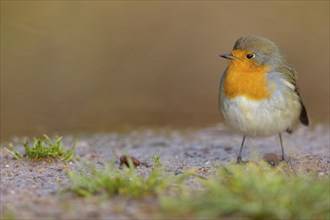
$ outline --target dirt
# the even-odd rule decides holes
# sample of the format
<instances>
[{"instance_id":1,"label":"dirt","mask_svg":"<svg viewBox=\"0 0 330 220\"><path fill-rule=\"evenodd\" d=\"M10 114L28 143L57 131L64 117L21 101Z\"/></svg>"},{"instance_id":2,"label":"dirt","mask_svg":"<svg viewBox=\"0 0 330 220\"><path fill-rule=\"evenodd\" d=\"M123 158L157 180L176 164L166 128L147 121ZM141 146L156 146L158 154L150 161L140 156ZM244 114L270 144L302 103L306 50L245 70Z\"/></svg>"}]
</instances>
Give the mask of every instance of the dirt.
<instances>
[{"instance_id":1,"label":"dirt","mask_svg":"<svg viewBox=\"0 0 330 220\"><path fill-rule=\"evenodd\" d=\"M147 218L150 211L157 202L152 199L145 198L141 200L122 197L117 197L100 201L100 197L92 197L84 198L78 197L65 190L70 186L66 175L66 171L79 169L79 163L74 161L68 162L46 159L38 160L26 158L15 160L3 148L8 143L1 143L1 160L0 164L1 170L1 218L32 219L40 218L69 219L104 218L108 219L129 218ZM242 137L229 131L224 125L220 124L213 127L196 129L176 130L166 128L158 129L140 129L125 133L109 133L63 137L64 146L70 147L76 140L75 156L81 161L88 161L101 168L109 162L115 161L119 168L119 159L121 155L131 155L144 164L153 165L153 154L159 154L161 163L166 167L165 171L178 175L190 168L196 168L197 171L204 172L219 165L235 161L238 152ZM288 161L294 166L301 166L307 170L315 170L322 175L329 175L330 156L329 151L329 125L319 125L312 128L300 128L293 134L283 134L283 138ZM278 136L266 138L247 139L242 159L255 160L265 160L275 164L280 155L280 148ZM22 143L26 138L16 138L11 139L17 151L24 153ZM146 173L151 170L147 166L138 166L139 172Z\"/></svg>"}]
</instances>

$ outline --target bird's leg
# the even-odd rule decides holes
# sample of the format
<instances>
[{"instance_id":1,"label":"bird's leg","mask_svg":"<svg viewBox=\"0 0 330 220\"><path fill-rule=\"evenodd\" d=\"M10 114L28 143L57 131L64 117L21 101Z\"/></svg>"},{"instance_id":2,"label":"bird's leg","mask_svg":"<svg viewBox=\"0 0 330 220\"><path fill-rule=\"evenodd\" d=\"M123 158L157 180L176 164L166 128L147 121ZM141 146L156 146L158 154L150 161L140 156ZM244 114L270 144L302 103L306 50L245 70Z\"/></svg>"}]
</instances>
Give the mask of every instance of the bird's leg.
<instances>
[{"instance_id":1,"label":"bird's leg","mask_svg":"<svg viewBox=\"0 0 330 220\"><path fill-rule=\"evenodd\" d=\"M245 140L245 136L244 134L240 149L237 159L237 163L242 163L243 162L242 157L242 151L244 144Z\"/></svg>"},{"instance_id":2,"label":"bird's leg","mask_svg":"<svg viewBox=\"0 0 330 220\"><path fill-rule=\"evenodd\" d=\"M281 146L282 155L281 160L284 161L285 159L285 155L283 145L281 133L279 133L279 137Z\"/></svg>"}]
</instances>

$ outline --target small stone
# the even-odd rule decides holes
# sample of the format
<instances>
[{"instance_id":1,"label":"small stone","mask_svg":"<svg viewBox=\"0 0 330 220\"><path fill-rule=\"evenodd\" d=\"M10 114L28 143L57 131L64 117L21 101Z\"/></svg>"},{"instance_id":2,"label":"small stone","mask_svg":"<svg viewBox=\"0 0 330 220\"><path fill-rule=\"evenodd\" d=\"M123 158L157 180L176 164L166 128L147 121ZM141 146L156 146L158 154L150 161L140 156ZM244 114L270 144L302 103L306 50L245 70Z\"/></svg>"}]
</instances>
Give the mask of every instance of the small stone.
<instances>
[{"instance_id":1,"label":"small stone","mask_svg":"<svg viewBox=\"0 0 330 220\"><path fill-rule=\"evenodd\" d=\"M320 176L324 176L326 174L323 172L319 172L318 175Z\"/></svg>"},{"instance_id":2,"label":"small stone","mask_svg":"<svg viewBox=\"0 0 330 220\"><path fill-rule=\"evenodd\" d=\"M124 155L123 154L120 158L120 165L121 167L124 163L128 168L129 166L129 160L131 160L133 165L134 165L134 167L140 166L141 164L141 163L137 158Z\"/></svg>"}]
</instances>

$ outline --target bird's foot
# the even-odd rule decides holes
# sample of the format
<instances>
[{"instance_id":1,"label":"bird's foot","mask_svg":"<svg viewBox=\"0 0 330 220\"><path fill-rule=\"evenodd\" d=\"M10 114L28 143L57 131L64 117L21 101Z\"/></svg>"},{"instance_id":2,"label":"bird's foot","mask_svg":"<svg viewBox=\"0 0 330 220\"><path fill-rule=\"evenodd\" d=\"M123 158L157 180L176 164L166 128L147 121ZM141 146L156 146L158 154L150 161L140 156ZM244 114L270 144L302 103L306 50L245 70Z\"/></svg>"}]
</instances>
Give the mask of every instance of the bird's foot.
<instances>
[{"instance_id":1,"label":"bird's foot","mask_svg":"<svg viewBox=\"0 0 330 220\"><path fill-rule=\"evenodd\" d=\"M237 159L237 163L240 164L246 164L247 162L248 161L243 161L241 156L238 156Z\"/></svg>"}]
</instances>

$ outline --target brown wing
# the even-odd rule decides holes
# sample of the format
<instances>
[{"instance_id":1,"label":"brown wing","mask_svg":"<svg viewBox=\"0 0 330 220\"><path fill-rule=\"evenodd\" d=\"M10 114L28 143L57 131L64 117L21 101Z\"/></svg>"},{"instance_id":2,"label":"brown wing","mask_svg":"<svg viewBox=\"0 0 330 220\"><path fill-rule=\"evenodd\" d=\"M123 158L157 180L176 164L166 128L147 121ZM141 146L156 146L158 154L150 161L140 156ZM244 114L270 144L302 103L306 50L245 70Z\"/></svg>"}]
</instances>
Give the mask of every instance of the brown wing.
<instances>
[{"instance_id":1,"label":"brown wing","mask_svg":"<svg viewBox=\"0 0 330 220\"><path fill-rule=\"evenodd\" d=\"M309 125L309 121L307 112L303 99L301 95L298 87L296 83L297 74L293 67L289 65L285 65L285 67L283 68L281 68L280 72L282 72L288 75L291 84L294 85L295 89L296 90L294 90L297 95L299 99L300 105L301 103L301 107L300 118L299 116L300 121L303 125L307 126Z\"/></svg>"}]
</instances>

